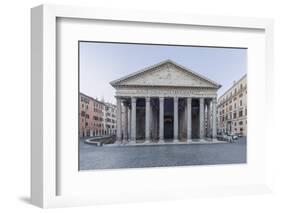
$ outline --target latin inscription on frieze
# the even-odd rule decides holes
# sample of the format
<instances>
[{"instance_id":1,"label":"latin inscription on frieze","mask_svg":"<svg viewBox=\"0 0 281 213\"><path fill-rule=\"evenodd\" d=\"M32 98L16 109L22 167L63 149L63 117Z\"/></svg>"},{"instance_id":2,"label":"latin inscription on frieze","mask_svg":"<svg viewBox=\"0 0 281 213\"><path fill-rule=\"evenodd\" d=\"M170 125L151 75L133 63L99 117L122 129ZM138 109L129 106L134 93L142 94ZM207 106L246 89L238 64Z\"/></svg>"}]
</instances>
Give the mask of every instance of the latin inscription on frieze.
<instances>
[{"instance_id":1,"label":"latin inscription on frieze","mask_svg":"<svg viewBox=\"0 0 281 213\"><path fill-rule=\"evenodd\" d=\"M197 96L199 97L212 96L216 96L216 91L211 89L201 88L188 89L166 88L161 89L157 88L143 89L142 88L138 89L134 88L134 89L123 88L118 88L115 95L122 96L169 96L174 97L172 96L187 97Z\"/></svg>"}]
</instances>

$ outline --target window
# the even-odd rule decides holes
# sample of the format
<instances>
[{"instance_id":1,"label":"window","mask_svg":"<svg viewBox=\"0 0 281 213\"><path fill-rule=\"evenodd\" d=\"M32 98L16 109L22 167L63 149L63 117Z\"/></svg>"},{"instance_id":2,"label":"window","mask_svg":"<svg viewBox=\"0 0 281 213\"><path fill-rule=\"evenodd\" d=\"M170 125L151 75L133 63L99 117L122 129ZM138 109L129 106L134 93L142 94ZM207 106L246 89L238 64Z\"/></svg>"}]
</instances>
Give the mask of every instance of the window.
<instances>
[{"instance_id":1,"label":"window","mask_svg":"<svg viewBox=\"0 0 281 213\"><path fill-rule=\"evenodd\" d=\"M241 121L240 120L239 125L243 125L243 121Z\"/></svg>"},{"instance_id":2,"label":"window","mask_svg":"<svg viewBox=\"0 0 281 213\"><path fill-rule=\"evenodd\" d=\"M86 121L85 126L88 126L88 122L87 123Z\"/></svg>"},{"instance_id":3,"label":"window","mask_svg":"<svg viewBox=\"0 0 281 213\"><path fill-rule=\"evenodd\" d=\"M239 112L239 117L242 117L243 115L243 111L241 109Z\"/></svg>"},{"instance_id":4,"label":"window","mask_svg":"<svg viewBox=\"0 0 281 213\"><path fill-rule=\"evenodd\" d=\"M236 109L236 103L234 103L234 109Z\"/></svg>"},{"instance_id":5,"label":"window","mask_svg":"<svg viewBox=\"0 0 281 213\"><path fill-rule=\"evenodd\" d=\"M240 100L240 106L242 106L242 100Z\"/></svg>"},{"instance_id":6,"label":"window","mask_svg":"<svg viewBox=\"0 0 281 213\"><path fill-rule=\"evenodd\" d=\"M247 115L247 108L245 108L245 115Z\"/></svg>"},{"instance_id":7,"label":"window","mask_svg":"<svg viewBox=\"0 0 281 213\"><path fill-rule=\"evenodd\" d=\"M234 112L233 115L233 119L236 119L236 112Z\"/></svg>"}]
</instances>

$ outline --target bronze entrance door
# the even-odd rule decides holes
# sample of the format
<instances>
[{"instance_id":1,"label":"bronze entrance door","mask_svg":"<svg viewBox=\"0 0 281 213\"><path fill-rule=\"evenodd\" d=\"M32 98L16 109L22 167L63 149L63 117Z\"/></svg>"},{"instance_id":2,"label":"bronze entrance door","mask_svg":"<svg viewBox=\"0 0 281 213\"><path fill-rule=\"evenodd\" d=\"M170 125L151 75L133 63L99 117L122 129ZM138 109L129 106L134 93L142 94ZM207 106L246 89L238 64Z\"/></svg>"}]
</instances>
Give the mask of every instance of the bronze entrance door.
<instances>
[{"instance_id":1,"label":"bronze entrance door","mask_svg":"<svg viewBox=\"0 0 281 213\"><path fill-rule=\"evenodd\" d=\"M173 116L169 115L165 115L167 116L164 116L164 139L173 139Z\"/></svg>"}]
</instances>

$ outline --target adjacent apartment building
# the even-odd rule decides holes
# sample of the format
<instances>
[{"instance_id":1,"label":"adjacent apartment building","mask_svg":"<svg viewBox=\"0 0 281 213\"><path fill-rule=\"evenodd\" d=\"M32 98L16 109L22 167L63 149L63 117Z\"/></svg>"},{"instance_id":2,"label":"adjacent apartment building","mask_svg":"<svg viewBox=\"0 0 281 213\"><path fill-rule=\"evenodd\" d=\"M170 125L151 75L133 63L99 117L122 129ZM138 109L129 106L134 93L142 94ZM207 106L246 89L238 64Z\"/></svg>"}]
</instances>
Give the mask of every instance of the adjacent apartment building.
<instances>
[{"instance_id":1,"label":"adjacent apartment building","mask_svg":"<svg viewBox=\"0 0 281 213\"><path fill-rule=\"evenodd\" d=\"M90 137L108 135L112 135L116 134L116 106L110 103L103 102L86 95L80 92L79 103L80 106L79 111L79 135L81 138L86 137Z\"/></svg>"},{"instance_id":2,"label":"adjacent apartment building","mask_svg":"<svg viewBox=\"0 0 281 213\"><path fill-rule=\"evenodd\" d=\"M234 82L232 86L218 99L217 114L217 128L218 132L225 132L233 134L241 134L245 136L247 135L247 75L244 75L242 78Z\"/></svg>"}]
</instances>

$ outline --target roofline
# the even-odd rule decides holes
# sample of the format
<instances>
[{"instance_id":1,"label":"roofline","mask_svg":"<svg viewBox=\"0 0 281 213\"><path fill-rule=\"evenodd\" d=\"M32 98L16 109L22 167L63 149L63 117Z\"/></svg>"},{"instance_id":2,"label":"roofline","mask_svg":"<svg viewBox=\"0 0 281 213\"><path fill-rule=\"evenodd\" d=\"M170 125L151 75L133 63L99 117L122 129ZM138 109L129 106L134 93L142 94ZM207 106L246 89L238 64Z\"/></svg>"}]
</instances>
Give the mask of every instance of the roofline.
<instances>
[{"instance_id":1,"label":"roofline","mask_svg":"<svg viewBox=\"0 0 281 213\"><path fill-rule=\"evenodd\" d=\"M100 103L106 105L106 103L98 100L81 92L79 92L79 95L81 95L85 96L90 99L92 100Z\"/></svg>"},{"instance_id":2,"label":"roofline","mask_svg":"<svg viewBox=\"0 0 281 213\"><path fill-rule=\"evenodd\" d=\"M225 96L227 92L228 92L235 86L244 78L247 76L247 73L245 74L236 82L227 90L218 98L218 100L224 96L224 94Z\"/></svg>"},{"instance_id":3,"label":"roofline","mask_svg":"<svg viewBox=\"0 0 281 213\"><path fill-rule=\"evenodd\" d=\"M145 72L158 66L160 66L166 63L170 63L175 65L176 66L180 67L180 68L188 71L192 74L200 78L213 84L219 89L221 86L221 85L210 79L188 68L177 63L170 59L167 59L151 66L147 67L120 78L110 82L110 84L114 87L117 83L121 81L129 78L134 76Z\"/></svg>"},{"instance_id":4,"label":"roofline","mask_svg":"<svg viewBox=\"0 0 281 213\"><path fill-rule=\"evenodd\" d=\"M214 81L210 79L205 76L202 76L204 75L198 73L191 69L177 63L171 60L170 61L170 62L181 68L185 70L187 70L192 73L192 74L201 78L204 80L205 80L217 86L218 88L218 90L221 86L221 85Z\"/></svg>"},{"instance_id":5,"label":"roofline","mask_svg":"<svg viewBox=\"0 0 281 213\"><path fill-rule=\"evenodd\" d=\"M171 62L171 60L169 59L162 61L158 63L154 64L150 66L148 66L132 73L127 75L115 80L110 82L110 83L112 86L118 82L119 82L126 79L138 74L142 73L143 72L154 68L168 62Z\"/></svg>"}]
</instances>

